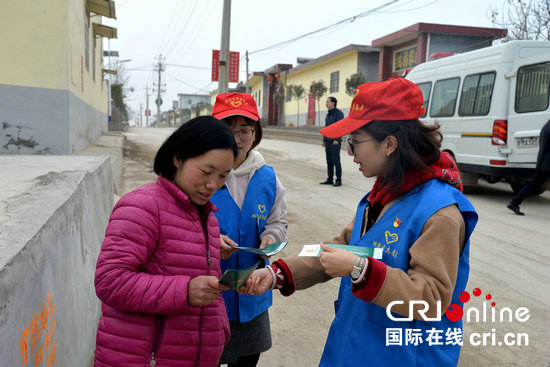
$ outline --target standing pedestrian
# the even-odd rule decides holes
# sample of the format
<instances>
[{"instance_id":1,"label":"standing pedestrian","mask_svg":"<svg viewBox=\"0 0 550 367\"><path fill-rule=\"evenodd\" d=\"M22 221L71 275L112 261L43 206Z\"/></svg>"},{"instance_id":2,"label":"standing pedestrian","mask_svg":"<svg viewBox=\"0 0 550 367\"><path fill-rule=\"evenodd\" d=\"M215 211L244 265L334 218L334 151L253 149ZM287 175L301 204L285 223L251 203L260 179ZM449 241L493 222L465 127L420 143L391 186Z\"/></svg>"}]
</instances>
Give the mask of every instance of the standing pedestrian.
<instances>
[{"instance_id":1,"label":"standing pedestrian","mask_svg":"<svg viewBox=\"0 0 550 367\"><path fill-rule=\"evenodd\" d=\"M235 141L229 128L209 115L189 120L170 135L157 152L154 162L154 170L158 177L156 182L147 184L123 196L114 207L98 259L95 275L96 294L103 304L96 338L95 367L120 366L136 367L153 366L215 367L230 336L229 325L221 291L229 288L217 282L221 275L220 261L220 234L214 205L208 200L224 182L238 153Z\"/></svg>"},{"instance_id":2,"label":"standing pedestrian","mask_svg":"<svg viewBox=\"0 0 550 367\"><path fill-rule=\"evenodd\" d=\"M320 131L330 139L351 133L348 150L366 178L377 177L373 188L359 203L354 220L329 242L383 250L381 259L358 256L348 251L323 245L320 257L289 257L277 260L265 269L256 270L241 292L260 294L267 289L279 289L284 296L336 277L341 277L338 299L335 303L335 316L330 329L320 364L325 367L362 366L457 366L462 342L462 320L448 319L444 311L449 305L463 306L459 296L466 286L469 273L469 240L477 221L475 209L462 193L462 185L456 164L449 154L440 151L442 137L438 125L426 126L417 119L424 114L421 88L409 81L403 78L360 85L352 102L350 116ZM431 334L436 339L450 337L452 342L430 343L411 340L412 334L425 338ZM423 308L415 310L413 301L424 302Z\"/></svg>"},{"instance_id":3,"label":"standing pedestrian","mask_svg":"<svg viewBox=\"0 0 550 367\"><path fill-rule=\"evenodd\" d=\"M285 190L272 168L267 165L261 153L254 150L262 138L262 129L256 104L252 96L245 93L228 93L218 95L212 112L213 116L226 124L233 132L238 149L238 154L225 184L212 196L212 202L220 209L215 213L220 224L221 238L221 263L222 271L229 269L247 269L261 260L261 267L265 266L264 260L254 253L238 251L229 245L237 245L263 249L267 244L283 241L287 231ZM220 362L231 367L253 367L257 365L261 353L270 349L272 344L268 309L272 304L271 291L257 297L245 294L240 295L234 290L222 291L231 328L231 338L224 350Z\"/></svg>"},{"instance_id":4,"label":"standing pedestrian","mask_svg":"<svg viewBox=\"0 0 550 367\"><path fill-rule=\"evenodd\" d=\"M535 195L539 192L546 180L550 178L550 119L541 129L539 137L539 150L537 160L535 173L531 181L524 186L521 190L516 193L511 201L507 204L507 208L511 210L518 215L524 215L524 213L520 211L520 205L525 198L532 195Z\"/></svg>"},{"instance_id":5,"label":"standing pedestrian","mask_svg":"<svg viewBox=\"0 0 550 367\"><path fill-rule=\"evenodd\" d=\"M340 154L342 141L341 137L333 139L323 136L322 146L325 147L327 167L327 179L319 184L326 185L331 185L336 187L342 185L342 171L340 159ZM343 119L345 115L337 107L337 99L331 96L326 99L326 106L328 110L325 120L325 128ZM334 172L337 180L333 181Z\"/></svg>"}]
</instances>

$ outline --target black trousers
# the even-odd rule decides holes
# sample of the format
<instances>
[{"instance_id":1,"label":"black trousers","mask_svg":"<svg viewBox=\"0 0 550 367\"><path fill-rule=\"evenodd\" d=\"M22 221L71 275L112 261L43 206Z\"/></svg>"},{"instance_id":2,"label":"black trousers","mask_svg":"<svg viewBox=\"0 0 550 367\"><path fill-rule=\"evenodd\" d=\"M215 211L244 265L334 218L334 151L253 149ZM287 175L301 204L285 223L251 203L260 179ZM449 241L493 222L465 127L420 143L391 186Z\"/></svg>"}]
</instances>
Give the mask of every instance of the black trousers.
<instances>
[{"instance_id":1,"label":"black trousers","mask_svg":"<svg viewBox=\"0 0 550 367\"><path fill-rule=\"evenodd\" d=\"M546 179L550 178L550 171L545 171L537 169L531 181L525 185L522 189L515 194L511 202L516 205L520 205L523 200L527 197L533 195L540 190Z\"/></svg>"},{"instance_id":2,"label":"black trousers","mask_svg":"<svg viewBox=\"0 0 550 367\"><path fill-rule=\"evenodd\" d=\"M326 142L325 148L327 165L327 176L328 180L333 180L334 172L334 168L336 171L336 180L341 182L342 170L340 161L341 141L336 145L331 144Z\"/></svg>"},{"instance_id":3,"label":"black trousers","mask_svg":"<svg viewBox=\"0 0 550 367\"><path fill-rule=\"evenodd\" d=\"M260 354L256 354L254 355L242 356L238 357L238 361L235 363L230 363L226 366L231 367L255 367L257 364L259 360ZM218 363L218 367L222 366Z\"/></svg>"}]
</instances>

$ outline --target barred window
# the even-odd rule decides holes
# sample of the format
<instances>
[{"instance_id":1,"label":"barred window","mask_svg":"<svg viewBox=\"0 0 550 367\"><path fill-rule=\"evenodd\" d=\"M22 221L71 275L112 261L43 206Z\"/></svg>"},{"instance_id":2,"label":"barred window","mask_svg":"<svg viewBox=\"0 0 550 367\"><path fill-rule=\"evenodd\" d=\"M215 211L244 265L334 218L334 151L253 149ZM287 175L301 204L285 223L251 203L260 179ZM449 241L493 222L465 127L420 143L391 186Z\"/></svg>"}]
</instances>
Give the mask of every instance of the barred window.
<instances>
[{"instance_id":1,"label":"barred window","mask_svg":"<svg viewBox=\"0 0 550 367\"><path fill-rule=\"evenodd\" d=\"M460 84L460 79L459 77L436 81L432 98L432 102L430 110L430 117L449 117L453 115L455 110L459 84Z\"/></svg>"},{"instance_id":2,"label":"barred window","mask_svg":"<svg viewBox=\"0 0 550 367\"><path fill-rule=\"evenodd\" d=\"M543 111L547 109L549 105L550 81L550 62L521 67L518 71L515 102L515 112L520 113L539 111Z\"/></svg>"},{"instance_id":3,"label":"barred window","mask_svg":"<svg viewBox=\"0 0 550 367\"><path fill-rule=\"evenodd\" d=\"M484 73L466 76L463 83L459 108L459 116L475 116L488 115L490 108L492 95L495 79L495 72L490 72L488 73Z\"/></svg>"},{"instance_id":4,"label":"barred window","mask_svg":"<svg viewBox=\"0 0 550 367\"><path fill-rule=\"evenodd\" d=\"M339 90L339 71L335 71L330 74L330 93L338 92Z\"/></svg>"}]
</instances>

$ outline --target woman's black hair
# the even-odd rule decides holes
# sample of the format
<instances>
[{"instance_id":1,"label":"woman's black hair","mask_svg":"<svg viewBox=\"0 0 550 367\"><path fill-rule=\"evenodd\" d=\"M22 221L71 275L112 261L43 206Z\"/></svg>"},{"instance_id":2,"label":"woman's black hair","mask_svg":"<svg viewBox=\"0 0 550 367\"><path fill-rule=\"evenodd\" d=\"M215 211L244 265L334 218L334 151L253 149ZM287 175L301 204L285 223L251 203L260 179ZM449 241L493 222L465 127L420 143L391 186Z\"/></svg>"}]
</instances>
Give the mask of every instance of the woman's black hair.
<instances>
[{"instance_id":1,"label":"woman's black hair","mask_svg":"<svg viewBox=\"0 0 550 367\"><path fill-rule=\"evenodd\" d=\"M223 123L211 116L199 116L188 121L182 125L176 130L163 142L156 155L153 168L156 174L171 180L174 178L177 169L173 162L174 155L182 161L184 161L189 158L199 156L213 149L226 149L231 150L236 158L238 152L236 143L233 134L226 124Z\"/></svg>"},{"instance_id":2,"label":"woman's black hair","mask_svg":"<svg viewBox=\"0 0 550 367\"><path fill-rule=\"evenodd\" d=\"M255 129L254 140L254 141L250 149L251 150L255 148L261 142L263 135L263 130L260 120L256 121L249 118L245 116L239 115L237 116L233 116L227 117L221 120L221 121L225 123L230 127L235 123L236 123L236 119L240 116L241 116L245 119L246 123Z\"/></svg>"},{"instance_id":3,"label":"woman's black hair","mask_svg":"<svg viewBox=\"0 0 550 367\"><path fill-rule=\"evenodd\" d=\"M396 150L390 156L390 164L388 172L382 183L386 192L391 192L398 193L405 182L407 173L410 171L419 178L423 170L438 160L441 154L440 150L442 138L442 134L439 130L439 124L428 126L417 119L413 120L387 121L373 121L360 128L366 132L377 141L381 142L388 136L392 135L397 139L398 143ZM376 220L382 208L373 206L368 213L367 228L370 228Z\"/></svg>"}]
</instances>

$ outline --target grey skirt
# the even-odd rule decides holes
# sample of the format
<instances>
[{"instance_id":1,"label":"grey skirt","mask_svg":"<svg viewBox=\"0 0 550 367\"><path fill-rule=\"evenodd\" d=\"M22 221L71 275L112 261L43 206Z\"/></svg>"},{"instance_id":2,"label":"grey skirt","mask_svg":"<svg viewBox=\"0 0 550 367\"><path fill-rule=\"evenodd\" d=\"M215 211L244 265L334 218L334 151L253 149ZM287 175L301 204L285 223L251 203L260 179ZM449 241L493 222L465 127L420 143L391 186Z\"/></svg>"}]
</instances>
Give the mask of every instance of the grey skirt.
<instances>
[{"instance_id":1,"label":"grey skirt","mask_svg":"<svg viewBox=\"0 0 550 367\"><path fill-rule=\"evenodd\" d=\"M220 360L220 364L235 363L240 356L259 354L270 349L272 345L268 310L249 322L244 323L234 322L230 322L231 337L229 342L225 347Z\"/></svg>"}]
</instances>

